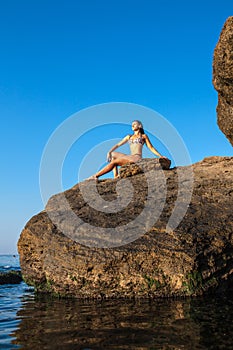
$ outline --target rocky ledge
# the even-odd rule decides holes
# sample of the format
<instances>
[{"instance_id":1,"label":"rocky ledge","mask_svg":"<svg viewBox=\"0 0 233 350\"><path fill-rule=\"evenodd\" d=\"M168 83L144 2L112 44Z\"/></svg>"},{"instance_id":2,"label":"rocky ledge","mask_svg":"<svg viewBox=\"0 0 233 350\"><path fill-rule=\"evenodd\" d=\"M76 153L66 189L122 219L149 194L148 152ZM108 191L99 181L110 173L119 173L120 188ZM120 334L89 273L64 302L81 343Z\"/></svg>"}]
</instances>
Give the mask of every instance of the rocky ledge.
<instances>
[{"instance_id":1,"label":"rocky ledge","mask_svg":"<svg viewBox=\"0 0 233 350\"><path fill-rule=\"evenodd\" d=\"M34 286L38 292L48 292L60 296L82 298L152 297L189 296L228 291L233 291L233 177L233 157L210 157L191 166L162 170L156 160L143 160L137 170L131 165L122 166L121 174L127 178L100 180L96 185L94 181L85 181L62 193L51 197L44 211L33 217L26 225L21 234L18 244L22 274L27 283ZM151 203L143 222L135 220L144 212L148 199ZM109 229L110 235L100 234L98 228ZM121 204L117 213L111 205L117 202ZM130 221L133 225L124 237L125 229ZM85 202L86 192L95 193ZM102 210L95 209L99 199ZM158 215L156 207L162 207ZM186 206L188 210L183 217ZM76 222L74 217L81 219Z\"/></svg>"}]
</instances>

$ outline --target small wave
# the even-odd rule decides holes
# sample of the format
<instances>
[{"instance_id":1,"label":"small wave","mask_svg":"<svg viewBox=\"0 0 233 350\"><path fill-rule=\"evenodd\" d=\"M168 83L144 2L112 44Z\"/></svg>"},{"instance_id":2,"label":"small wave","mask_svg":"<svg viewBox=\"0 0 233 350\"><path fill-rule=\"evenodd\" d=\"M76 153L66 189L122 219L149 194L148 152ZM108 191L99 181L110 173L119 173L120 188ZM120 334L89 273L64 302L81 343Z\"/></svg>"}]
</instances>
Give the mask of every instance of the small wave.
<instances>
[{"instance_id":1,"label":"small wave","mask_svg":"<svg viewBox=\"0 0 233 350\"><path fill-rule=\"evenodd\" d=\"M18 271L20 270L19 257L20 256L8 255L0 255L0 272L8 272L10 270L14 270Z\"/></svg>"}]
</instances>

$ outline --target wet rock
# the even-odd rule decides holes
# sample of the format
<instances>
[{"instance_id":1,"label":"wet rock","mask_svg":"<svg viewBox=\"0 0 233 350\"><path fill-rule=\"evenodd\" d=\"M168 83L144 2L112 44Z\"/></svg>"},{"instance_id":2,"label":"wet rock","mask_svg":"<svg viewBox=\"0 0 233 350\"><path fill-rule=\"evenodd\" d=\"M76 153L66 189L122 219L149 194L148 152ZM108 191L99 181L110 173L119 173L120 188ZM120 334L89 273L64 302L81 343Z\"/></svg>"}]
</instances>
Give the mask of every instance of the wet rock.
<instances>
[{"instance_id":1,"label":"wet rock","mask_svg":"<svg viewBox=\"0 0 233 350\"><path fill-rule=\"evenodd\" d=\"M18 284L22 282L22 276L20 271L7 271L9 272L4 272L0 273L0 285L7 284Z\"/></svg>"}]
</instances>

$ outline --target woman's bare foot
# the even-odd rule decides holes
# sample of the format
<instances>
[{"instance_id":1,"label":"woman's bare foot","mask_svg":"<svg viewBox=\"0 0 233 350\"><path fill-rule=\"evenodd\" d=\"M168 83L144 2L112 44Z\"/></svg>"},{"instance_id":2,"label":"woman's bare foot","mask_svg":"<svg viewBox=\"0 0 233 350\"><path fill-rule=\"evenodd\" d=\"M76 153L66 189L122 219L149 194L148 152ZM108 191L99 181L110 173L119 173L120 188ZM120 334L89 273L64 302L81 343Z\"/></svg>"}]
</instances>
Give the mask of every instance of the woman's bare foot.
<instances>
[{"instance_id":1,"label":"woman's bare foot","mask_svg":"<svg viewBox=\"0 0 233 350\"><path fill-rule=\"evenodd\" d=\"M86 179L87 180L93 180L97 181L98 179L99 178L95 175L93 175Z\"/></svg>"}]
</instances>

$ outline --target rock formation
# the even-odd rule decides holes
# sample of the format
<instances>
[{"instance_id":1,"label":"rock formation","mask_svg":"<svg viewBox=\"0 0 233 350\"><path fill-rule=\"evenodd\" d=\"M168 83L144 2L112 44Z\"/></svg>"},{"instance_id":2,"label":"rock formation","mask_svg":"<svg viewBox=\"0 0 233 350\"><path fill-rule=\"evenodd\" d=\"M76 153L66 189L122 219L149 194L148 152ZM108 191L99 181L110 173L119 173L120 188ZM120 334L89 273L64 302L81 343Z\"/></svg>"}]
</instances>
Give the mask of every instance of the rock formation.
<instances>
[{"instance_id":1,"label":"rock formation","mask_svg":"<svg viewBox=\"0 0 233 350\"><path fill-rule=\"evenodd\" d=\"M99 211L86 204L81 193L82 186L89 188L94 181L85 181L62 193L51 197L45 210L32 218L22 232L18 244L22 273L25 280L29 285L34 285L39 292L48 292L63 296L73 296L78 298L149 297L198 295L215 291L224 291L233 288L233 216L232 212L233 200L233 157L212 157L188 167L180 167L168 170L158 170L147 174L139 172L128 178L133 187L134 196L132 197L132 187L126 184L124 197L131 197L131 202L119 213ZM153 197L153 190L148 194L148 182L159 183L162 171L166 185L166 194L163 209L158 219L150 229L135 240L121 246L110 247L116 242L112 240L109 248L95 246L96 242L102 244L101 239L95 232L98 227L110 227L114 229L138 217L142 211L149 196L158 204L164 195L164 190L160 195L161 186L154 186L159 189ZM193 188L184 185L180 202L185 201L191 190L191 200L186 214L177 227L172 230L166 227L179 195L179 190L187 181L183 174L192 169L194 177ZM117 185L121 180L109 179L98 181L97 186L98 195L109 204L116 199ZM78 224L72 221L63 202L64 196L75 216L82 218L82 222ZM83 223L92 223L92 231L86 234ZM135 230L142 229L143 223L139 223ZM140 166L149 162L145 159ZM94 197L90 202L95 206ZM63 221L68 217L68 223ZM59 227L65 229L62 233ZM92 233L94 238L92 243L91 237Z\"/></svg>"},{"instance_id":2,"label":"rock formation","mask_svg":"<svg viewBox=\"0 0 233 350\"><path fill-rule=\"evenodd\" d=\"M120 179L99 180L96 187L94 180L81 182L65 192L51 197L44 211L33 217L26 225L21 234L18 244L22 273L25 280L29 285L34 285L38 292L47 292L62 296L70 296L80 298L150 297L200 295L213 292L233 291L233 157L210 157L191 166L169 169L170 163L165 160L145 159L138 163L121 167ZM229 17L224 27L214 53L213 75L213 83L218 92L219 100L217 109L219 126L233 145L233 17Z\"/></svg>"},{"instance_id":3,"label":"rock formation","mask_svg":"<svg viewBox=\"0 0 233 350\"><path fill-rule=\"evenodd\" d=\"M1 272L0 275L0 285L7 284L18 284L23 281L22 276L20 271L11 270L13 271L3 272Z\"/></svg>"},{"instance_id":4,"label":"rock formation","mask_svg":"<svg viewBox=\"0 0 233 350\"><path fill-rule=\"evenodd\" d=\"M233 17L229 17L226 22L222 30L219 40L217 44L214 52L213 71L213 83L215 88L218 92L218 104L217 108L218 122L219 127L226 136L233 146Z\"/></svg>"}]
</instances>

